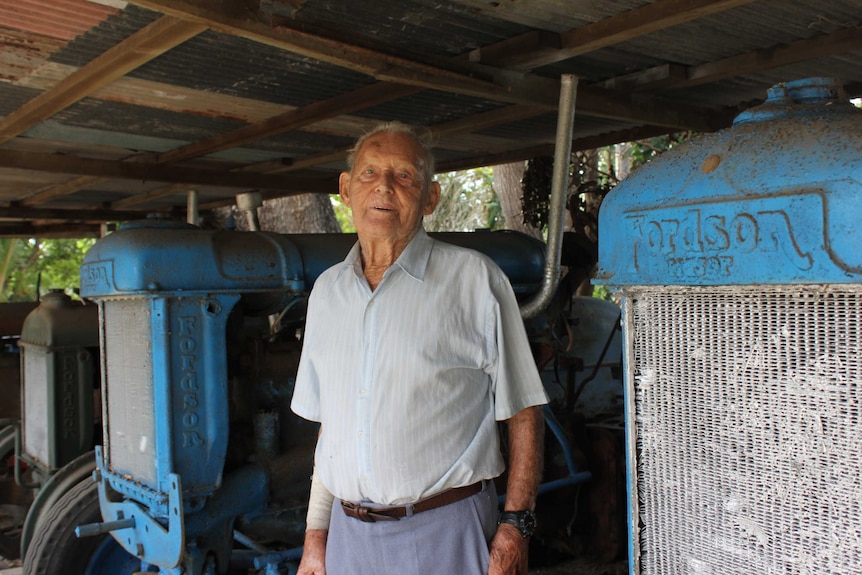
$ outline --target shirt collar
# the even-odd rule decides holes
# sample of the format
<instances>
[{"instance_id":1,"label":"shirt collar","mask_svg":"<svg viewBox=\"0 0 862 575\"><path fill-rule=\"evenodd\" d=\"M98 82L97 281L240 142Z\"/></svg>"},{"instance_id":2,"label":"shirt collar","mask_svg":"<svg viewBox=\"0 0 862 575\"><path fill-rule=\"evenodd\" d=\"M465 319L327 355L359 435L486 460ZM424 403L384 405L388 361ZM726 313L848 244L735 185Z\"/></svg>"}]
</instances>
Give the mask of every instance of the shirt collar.
<instances>
[{"instance_id":1,"label":"shirt collar","mask_svg":"<svg viewBox=\"0 0 862 575\"><path fill-rule=\"evenodd\" d=\"M423 228L420 228L401 254L394 264L400 267L408 274L419 281L423 281L433 245L433 241L427 234Z\"/></svg>"},{"instance_id":2,"label":"shirt collar","mask_svg":"<svg viewBox=\"0 0 862 575\"><path fill-rule=\"evenodd\" d=\"M428 236L424 229L420 228L393 265L402 268L409 276L423 282L434 240ZM353 246L343 262L342 269L352 268L357 277L362 277L361 252L358 240Z\"/></svg>"}]
</instances>

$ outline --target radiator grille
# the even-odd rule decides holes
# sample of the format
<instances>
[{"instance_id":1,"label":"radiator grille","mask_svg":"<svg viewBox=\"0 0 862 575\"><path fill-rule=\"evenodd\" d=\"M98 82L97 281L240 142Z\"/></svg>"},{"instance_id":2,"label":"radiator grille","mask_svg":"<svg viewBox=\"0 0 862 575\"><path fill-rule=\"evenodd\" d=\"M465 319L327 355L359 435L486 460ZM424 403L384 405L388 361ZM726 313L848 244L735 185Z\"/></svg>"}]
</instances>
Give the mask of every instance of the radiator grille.
<instances>
[{"instance_id":1,"label":"radiator grille","mask_svg":"<svg viewBox=\"0 0 862 575\"><path fill-rule=\"evenodd\" d=\"M149 299L108 300L104 305L104 354L106 370L106 402L107 406L106 433L109 439L106 452L108 465L116 473L129 475L153 488L157 488L156 479L154 444L155 434L153 376L153 358L151 346L151 312Z\"/></svg>"},{"instance_id":2,"label":"radiator grille","mask_svg":"<svg viewBox=\"0 0 862 575\"><path fill-rule=\"evenodd\" d=\"M862 289L858 286L755 286L706 288L633 288L624 290L627 357L634 434L636 502L632 510L637 527L636 555L641 575L845 575L862 573L862 375L859 325L862 318Z\"/></svg>"},{"instance_id":3,"label":"radiator grille","mask_svg":"<svg viewBox=\"0 0 862 575\"><path fill-rule=\"evenodd\" d=\"M24 452L31 457L47 466L51 464L51 450L49 442L49 431L47 421L56 421L56 416L51 404L50 389L55 383L52 370L55 355L40 346L31 346L22 344L23 371L22 376L24 387L24 420L25 424L23 442Z\"/></svg>"}]
</instances>

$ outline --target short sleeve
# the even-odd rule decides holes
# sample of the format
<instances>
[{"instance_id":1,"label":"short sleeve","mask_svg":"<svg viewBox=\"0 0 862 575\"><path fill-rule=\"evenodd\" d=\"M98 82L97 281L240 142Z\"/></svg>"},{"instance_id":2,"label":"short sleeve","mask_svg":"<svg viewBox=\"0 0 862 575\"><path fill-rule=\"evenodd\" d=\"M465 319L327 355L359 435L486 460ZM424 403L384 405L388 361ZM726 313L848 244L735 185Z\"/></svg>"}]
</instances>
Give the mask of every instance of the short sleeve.
<instances>
[{"instance_id":1,"label":"short sleeve","mask_svg":"<svg viewBox=\"0 0 862 575\"><path fill-rule=\"evenodd\" d=\"M489 374L492 379L495 402L495 418L499 421L508 419L527 407L546 404L548 399L532 354L524 325L514 293L508 281L501 271L491 275L491 296L489 304L487 327L491 357Z\"/></svg>"},{"instance_id":2,"label":"short sleeve","mask_svg":"<svg viewBox=\"0 0 862 575\"><path fill-rule=\"evenodd\" d=\"M320 387L319 374L315 366L315 352L320 346L315 345L315 340L318 336L315 327L318 322L314 321L317 297L313 290L309 299L303 344L291 405L291 410L297 415L305 419L316 422L320 422Z\"/></svg>"}]
</instances>

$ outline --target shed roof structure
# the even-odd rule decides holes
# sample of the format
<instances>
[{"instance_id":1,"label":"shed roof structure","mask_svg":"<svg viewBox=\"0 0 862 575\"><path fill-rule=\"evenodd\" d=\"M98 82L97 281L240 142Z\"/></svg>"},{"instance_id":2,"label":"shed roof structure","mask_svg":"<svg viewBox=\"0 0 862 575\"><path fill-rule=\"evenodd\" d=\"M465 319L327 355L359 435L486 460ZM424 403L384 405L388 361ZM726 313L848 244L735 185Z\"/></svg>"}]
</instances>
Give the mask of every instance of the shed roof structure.
<instances>
[{"instance_id":1,"label":"shed roof structure","mask_svg":"<svg viewBox=\"0 0 862 575\"><path fill-rule=\"evenodd\" d=\"M201 209L232 204L237 193L258 190L267 198L310 192L333 194L350 142L380 120L398 120L431 128L437 142L438 172L530 159L552 154L561 75L578 76L573 150L586 149L683 130L712 131L726 127L741 110L761 102L772 84L814 76L837 77L850 98L862 96L862 0L399 0L0 0L0 236L80 236L97 234L101 223L185 209L188 190L196 190Z\"/></svg>"}]
</instances>

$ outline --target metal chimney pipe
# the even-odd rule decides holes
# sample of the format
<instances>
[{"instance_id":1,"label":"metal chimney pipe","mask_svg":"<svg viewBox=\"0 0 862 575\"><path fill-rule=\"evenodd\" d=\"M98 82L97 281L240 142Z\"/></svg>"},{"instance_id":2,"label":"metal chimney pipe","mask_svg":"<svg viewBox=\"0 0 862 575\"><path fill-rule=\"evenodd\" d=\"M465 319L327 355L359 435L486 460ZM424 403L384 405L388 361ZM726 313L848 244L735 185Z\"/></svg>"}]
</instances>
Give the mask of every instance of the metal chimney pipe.
<instances>
[{"instance_id":1,"label":"metal chimney pipe","mask_svg":"<svg viewBox=\"0 0 862 575\"><path fill-rule=\"evenodd\" d=\"M539 292L529 301L519 308L522 318L534 317L549 304L560 281L560 266L563 232L565 220L570 159L574 124L575 103L577 90L577 77L573 75L562 75L554 158L549 218L548 223L548 237L543 281Z\"/></svg>"},{"instance_id":2,"label":"metal chimney pipe","mask_svg":"<svg viewBox=\"0 0 862 575\"><path fill-rule=\"evenodd\" d=\"M199 199L197 190L187 190L187 223L194 225L199 225Z\"/></svg>"}]
</instances>

